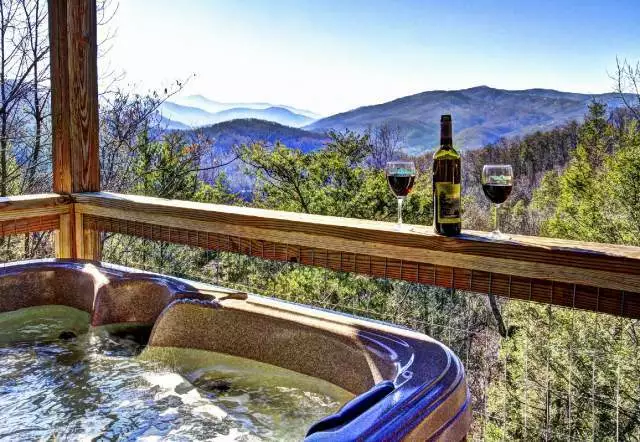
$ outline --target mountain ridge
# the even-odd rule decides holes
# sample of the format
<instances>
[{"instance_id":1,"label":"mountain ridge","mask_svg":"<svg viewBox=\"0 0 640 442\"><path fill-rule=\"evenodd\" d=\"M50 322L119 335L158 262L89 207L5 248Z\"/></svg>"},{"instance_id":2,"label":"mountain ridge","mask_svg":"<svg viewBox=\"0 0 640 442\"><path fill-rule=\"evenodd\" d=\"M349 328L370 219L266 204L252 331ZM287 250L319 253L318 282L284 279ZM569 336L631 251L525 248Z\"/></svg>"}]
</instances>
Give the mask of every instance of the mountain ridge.
<instances>
[{"instance_id":1,"label":"mountain ridge","mask_svg":"<svg viewBox=\"0 0 640 442\"><path fill-rule=\"evenodd\" d=\"M311 151L320 148L329 138L323 134L308 131L279 124L279 123L256 119L235 119L211 125L189 130L189 131L202 134L214 140L214 147L219 152L226 153L230 152L233 146L261 141L270 144L279 142L292 148L297 148L305 152Z\"/></svg>"},{"instance_id":2,"label":"mountain ridge","mask_svg":"<svg viewBox=\"0 0 640 442\"><path fill-rule=\"evenodd\" d=\"M182 104L171 101L164 101L159 108L159 113L163 119L169 120L188 127L200 127L219 123L235 119L258 119L275 122L292 127L300 127L308 124L315 120L307 116L293 112L287 107L274 106L260 107L237 107L223 108L215 112L211 112L201 107Z\"/></svg>"},{"instance_id":3,"label":"mountain ridge","mask_svg":"<svg viewBox=\"0 0 640 442\"><path fill-rule=\"evenodd\" d=\"M622 97L614 93L589 94L542 88L513 90L499 89L484 85L458 90L432 90L401 97L382 103L362 106L314 121L292 111L286 106L270 106L266 103L251 103L249 107L234 107L213 113L196 106L189 106L168 101L161 106L160 115L167 128L181 130L209 126L232 120L245 121L228 127L233 127L233 137L241 133L241 139L255 139L259 135L271 135L264 127L257 124L257 120L274 122L283 126L272 130L280 134L286 133L286 143L292 147L302 144L304 149L317 144L317 139L309 145L310 133L316 133L321 138L331 131L351 130L362 133L383 125L399 128L404 148L408 153L417 154L437 148L439 141L439 119L441 114L452 114L454 122L454 143L460 148L466 150L477 148L493 143L504 137L522 136L538 131L548 130L573 120L581 121L586 113L589 102L594 99L606 103L611 109L624 106ZM230 105L214 101L200 95L188 96L194 104L205 104L209 106ZM301 133L288 132L283 127L304 129ZM241 131L238 124L248 124ZM253 136L248 132L259 127Z\"/></svg>"},{"instance_id":4,"label":"mountain ridge","mask_svg":"<svg viewBox=\"0 0 640 442\"><path fill-rule=\"evenodd\" d=\"M196 94L183 97L179 97L174 101L179 104L198 107L213 113L220 111L238 107L242 107L254 109L264 109L270 107L277 107L284 108L292 112L306 116L313 119L320 119L322 116L314 112L308 110L280 104L274 104L266 102L222 102L210 99L200 94Z\"/></svg>"},{"instance_id":5,"label":"mountain ridge","mask_svg":"<svg viewBox=\"0 0 640 442\"><path fill-rule=\"evenodd\" d=\"M452 114L454 122L454 142L463 149L473 149L492 143L503 137L522 135L540 130L547 130L572 120L581 120L586 112L588 104L593 98L604 102L611 108L623 106L621 97L614 93L594 94L585 94L538 88L515 90L498 89L487 86L477 86L471 88L456 90L441 90L425 91L378 104L363 106L318 120L304 127L308 130L325 132L329 130L352 130L364 133L368 128L388 124L399 127L405 138L405 146L410 153L418 153L433 149L438 145L439 133L439 115L446 113Z\"/></svg>"},{"instance_id":6,"label":"mountain ridge","mask_svg":"<svg viewBox=\"0 0 640 442\"><path fill-rule=\"evenodd\" d=\"M286 109L294 113L305 116L314 120L321 118L323 116L309 110L283 104L275 104L267 102L226 102L214 100L200 94L195 94L186 96L180 96L170 99L174 103L186 106L197 107L209 112L214 113L235 108L264 109L271 107L277 107Z\"/></svg>"}]
</instances>

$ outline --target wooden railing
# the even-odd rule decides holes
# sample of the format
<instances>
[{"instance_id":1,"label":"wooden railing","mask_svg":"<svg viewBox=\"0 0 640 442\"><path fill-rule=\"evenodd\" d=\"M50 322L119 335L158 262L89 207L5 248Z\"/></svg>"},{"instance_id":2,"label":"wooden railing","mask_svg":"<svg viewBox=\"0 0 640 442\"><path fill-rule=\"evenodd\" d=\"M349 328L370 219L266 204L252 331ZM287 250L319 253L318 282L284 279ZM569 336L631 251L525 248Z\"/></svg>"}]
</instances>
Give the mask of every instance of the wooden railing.
<instances>
[{"instance_id":1,"label":"wooden railing","mask_svg":"<svg viewBox=\"0 0 640 442\"><path fill-rule=\"evenodd\" d=\"M271 260L287 261L341 271L485 293L636 318L640 317L640 248L515 235L508 241L490 240L485 232L468 232L454 239L435 235L430 226L404 226L400 232L391 223L313 215L105 193L83 193L65 197L53 194L0 199L0 233L4 235L45 230L56 230L56 256L99 259L100 251L93 244L97 232L112 232L214 250L239 253Z\"/></svg>"},{"instance_id":2,"label":"wooden railing","mask_svg":"<svg viewBox=\"0 0 640 442\"><path fill-rule=\"evenodd\" d=\"M50 231L55 232L56 256L70 256L70 251L63 248L69 243L70 237L64 236L68 231L65 226L69 227L71 223L71 213L73 206L71 198L52 193L50 194L26 195L21 196L0 198L0 237L4 237L33 232L45 232Z\"/></svg>"}]
</instances>

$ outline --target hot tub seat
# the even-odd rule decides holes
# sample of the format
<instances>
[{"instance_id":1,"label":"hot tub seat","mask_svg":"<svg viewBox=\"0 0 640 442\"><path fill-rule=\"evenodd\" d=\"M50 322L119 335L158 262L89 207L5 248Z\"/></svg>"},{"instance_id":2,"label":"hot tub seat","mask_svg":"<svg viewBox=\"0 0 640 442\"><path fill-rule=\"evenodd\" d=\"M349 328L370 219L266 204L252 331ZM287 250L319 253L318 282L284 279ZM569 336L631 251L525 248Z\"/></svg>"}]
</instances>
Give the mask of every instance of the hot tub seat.
<instances>
[{"instance_id":1,"label":"hot tub seat","mask_svg":"<svg viewBox=\"0 0 640 442\"><path fill-rule=\"evenodd\" d=\"M102 263L67 260L37 260L6 265L0 269L0 312L41 305L59 304L77 308L89 313L94 326L118 323L131 323L153 325L149 346L197 348L257 360L326 380L359 395L339 412L314 426L306 439L315 441L330 440L462 440L470 427L469 395L462 366L458 358L447 347L423 334L378 322L255 295L250 295L209 285Z\"/></svg>"}]
</instances>

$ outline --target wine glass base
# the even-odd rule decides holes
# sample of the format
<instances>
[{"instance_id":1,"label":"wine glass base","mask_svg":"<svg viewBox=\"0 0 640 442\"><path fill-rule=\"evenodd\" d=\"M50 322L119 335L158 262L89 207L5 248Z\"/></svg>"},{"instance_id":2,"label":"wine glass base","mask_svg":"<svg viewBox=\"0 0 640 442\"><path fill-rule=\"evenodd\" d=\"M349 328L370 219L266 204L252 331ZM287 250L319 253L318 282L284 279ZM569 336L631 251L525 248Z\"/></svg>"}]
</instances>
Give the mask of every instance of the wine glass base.
<instances>
[{"instance_id":1,"label":"wine glass base","mask_svg":"<svg viewBox=\"0 0 640 442\"><path fill-rule=\"evenodd\" d=\"M414 232L417 230L413 227L408 227L408 225L404 224L397 224L394 226L394 230L397 231L405 231Z\"/></svg>"},{"instance_id":2,"label":"wine glass base","mask_svg":"<svg viewBox=\"0 0 640 442\"><path fill-rule=\"evenodd\" d=\"M489 233L488 238L494 240L507 240L511 239L511 236L496 230Z\"/></svg>"}]
</instances>

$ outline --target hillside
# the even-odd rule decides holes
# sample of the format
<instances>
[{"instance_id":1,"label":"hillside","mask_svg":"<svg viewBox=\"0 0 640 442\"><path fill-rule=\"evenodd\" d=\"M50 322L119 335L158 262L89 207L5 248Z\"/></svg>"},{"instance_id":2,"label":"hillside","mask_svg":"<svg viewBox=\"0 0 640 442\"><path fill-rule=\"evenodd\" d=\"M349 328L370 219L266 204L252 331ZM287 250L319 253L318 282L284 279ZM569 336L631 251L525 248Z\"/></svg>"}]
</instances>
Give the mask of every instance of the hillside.
<instances>
[{"instance_id":1,"label":"hillside","mask_svg":"<svg viewBox=\"0 0 640 442\"><path fill-rule=\"evenodd\" d=\"M215 147L217 152L229 152L234 145L243 144L260 141L273 144L278 141L292 148L297 148L305 152L310 151L322 146L328 139L325 135L282 125L274 122L254 119L236 119L190 131L201 133L215 141Z\"/></svg>"},{"instance_id":2,"label":"hillside","mask_svg":"<svg viewBox=\"0 0 640 442\"><path fill-rule=\"evenodd\" d=\"M308 124L315 120L310 118L293 112L283 107L271 107L264 109L238 108L233 108L218 112L214 115L218 118L220 122L238 119L256 119L274 122L282 125L294 127L300 127Z\"/></svg>"},{"instance_id":3,"label":"hillside","mask_svg":"<svg viewBox=\"0 0 640 442\"><path fill-rule=\"evenodd\" d=\"M448 91L429 91L401 98L382 104L362 107L322 119L307 125L305 129L324 132L330 129L339 130L349 129L361 132L368 128L388 123L400 127L406 139L406 148L413 153L419 153L437 146L439 134L439 116L444 113L451 113L454 120L455 143L463 149L477 148L505 137L528 134L540 130L547 130L572 120L582 120L589 102L594 98L613 107L622 106L621 98L615 94L590 95L542 89L511 91L481 86L468 89Z\"/></svg>"}]
</instances>

